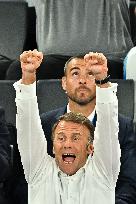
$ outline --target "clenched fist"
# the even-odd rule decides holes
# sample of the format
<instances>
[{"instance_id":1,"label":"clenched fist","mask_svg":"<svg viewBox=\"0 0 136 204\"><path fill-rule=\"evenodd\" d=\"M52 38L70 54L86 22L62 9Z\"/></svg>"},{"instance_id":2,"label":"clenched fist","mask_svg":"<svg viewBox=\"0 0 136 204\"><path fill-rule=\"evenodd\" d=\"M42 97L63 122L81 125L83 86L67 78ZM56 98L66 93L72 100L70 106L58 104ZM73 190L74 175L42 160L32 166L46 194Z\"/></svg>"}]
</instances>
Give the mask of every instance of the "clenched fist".
<instances>
[{"instance_id":1,"label":"clenched fist","mask_svg":"<svg viewBox=\"0 0 136 204\"><path fill-rule=\"evenodd\" d=\"M84 60L85 60L87 66L91 68L92 74L95 78L97 80L102 80L106 78L107 76L108 69L107 66L107 60L105 56L101 53L96 53L90 52L84 56Z\"/></svg>"},{"instance_id":2,"label":"clenched fist","mask_svg":"<svg viewBox=\"0 0 136 204\"><path fill-rule=\"evenodd\" d=\"M20 59L22 71L22 83L26 84L30 84L34 82L36 79L36 70L40 65L43 59L43 55L42 52L38 52L36 49L32 51L31 50L27 51L25 51L20 55Z\"/></svg>"},{"instance_id":3,"label":"clenched fist","mask_svg":"<svg viewBox=\"0 0 136 204\"><path fill-rule=\"evenodd\" d=\"M35 72L36 70L40 65L42 61L43 57L43 56L42 52L38 52L36 49L32 51L30 50L31 51L27 51L23 52L20 56L20 59L22 71L27 71L31 73L31 72Z\"/></svg>"}]
</instances>

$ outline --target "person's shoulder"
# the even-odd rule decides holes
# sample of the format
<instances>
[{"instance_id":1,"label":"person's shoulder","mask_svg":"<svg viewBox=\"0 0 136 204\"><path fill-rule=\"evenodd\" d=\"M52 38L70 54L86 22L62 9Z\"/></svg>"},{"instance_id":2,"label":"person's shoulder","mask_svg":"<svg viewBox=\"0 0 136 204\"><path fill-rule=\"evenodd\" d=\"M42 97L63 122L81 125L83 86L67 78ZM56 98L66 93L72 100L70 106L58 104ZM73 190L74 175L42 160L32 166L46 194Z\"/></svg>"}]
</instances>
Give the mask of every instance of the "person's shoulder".
<instances>
[{"instance_id":1,"label":"person's shoulder","mask_svg":"<svg viewBox=\"0 0 136 204\"><path fill-rule=\"evenodd\" d=\"M41 117L41 121L42 127L46 136L47 139L51 134L51 130L53 126L56 122L60 116L64 114L66 110L66 106L56 109L53 110L45 113L42 113L40 117Z\"/></svg>"},{"instance_id":2,"label":"person's shoulder","mask_svg":"<svg viewBox=\"0 0 136 204\"><path fill-rule=\"evenodd\" d=\"M132 130L133 132L134 128L134 125L133 118L124 116L123 114L120 114L118 115L119 127L121 133L121 130L124 131L128 130Z\"/></svg>"},{"instance_id":3,"label":"person's shoulder","mask_svg":"<svg viewBox=\"0 0 136 204\"><path fill-rule=\"evenodd\" d=\"M134 126L133 119L129 117L127 117L121 114L120 113L118 119L119 123L119 138L121 147L123 147L123 144L126 149L127 147L127 145L132 146L134 145L132 144L136 144L136 136L134 130Z\"/></svg>"},{"instance_id":4,"label":"person's shoulder","mask_svg":"<svg viewBox=\"0 0 136 204\"><path fill-rule=\"evenodd\" d=\"M46 120L46 121L55 118L53 117L57 118L62 115L66 112L66 106L64 106L59 108L46 112L47 113L42 113L40 116L42 121Z\"/></svg>"},{"instance_id":5,"label":"person's shoulder","mask_svg":"<svg viewBox=\"0 0 136 204\"><path fill-rule=\"evenodd\" d=\"M129 124L133 123L133 119L130 117L125 116L125 115L119 113L118 117L119 123L120 124L124 123L125 124Z\"/></svg>"}]
</instances>

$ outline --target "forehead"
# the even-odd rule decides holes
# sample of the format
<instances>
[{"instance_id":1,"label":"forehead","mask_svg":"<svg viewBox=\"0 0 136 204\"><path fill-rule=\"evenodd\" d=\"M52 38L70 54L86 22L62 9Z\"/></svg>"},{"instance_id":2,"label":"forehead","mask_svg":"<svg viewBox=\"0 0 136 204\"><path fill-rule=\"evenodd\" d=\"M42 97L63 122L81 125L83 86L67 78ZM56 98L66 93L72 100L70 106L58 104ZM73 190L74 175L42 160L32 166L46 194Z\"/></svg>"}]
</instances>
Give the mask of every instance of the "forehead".
<instances>
[{"instance_id":1,"label":"forehead","mask_svg":"<svg viewBox=\"0 0 136 204\"><path fill-rule=\"evenodd\" d=\"M87 135L89 131L88 129L85 125L69 121L60 121L55 130L55 134L58 134L62 132L63 133L67 134L72 133L70 134L74 133L77 133L82 134L80 135L87 133Z\"/></svg>"},{"instance_id":2,"label":"forehead","mask_svg":"<svg viewBox=\"0 0 136 204\"><path fill-rule=\"evenodd\" d=\"M78 69L82 68L85 68L86 66L85 60L83 59L75 58L73 59L72 59L69 63L67 67L69 71L74 68L80 68Z\"/></svg>"}]
</instances>

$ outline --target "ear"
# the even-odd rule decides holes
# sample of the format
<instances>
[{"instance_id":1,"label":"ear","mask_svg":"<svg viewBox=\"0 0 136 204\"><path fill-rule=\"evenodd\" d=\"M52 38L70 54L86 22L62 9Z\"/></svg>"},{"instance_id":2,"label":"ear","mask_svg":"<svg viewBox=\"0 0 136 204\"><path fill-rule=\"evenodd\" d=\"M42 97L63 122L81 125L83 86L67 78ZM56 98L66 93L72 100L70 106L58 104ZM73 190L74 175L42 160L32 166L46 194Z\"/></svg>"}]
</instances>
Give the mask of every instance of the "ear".
<instances>
[{"instance_id":1,"label":"ear","mask_svg":"<svg viewBox=\"0 0 136 204\"><path fill-rule=\"evenodd\" d=\"M66 76L63 76L62 79L62 87L65 92L66 90Z\"/></svg>"},{"instance_id":2,"label":"ear","mask_svg":"<svg viewBox=\"0 0 136 204\"><path fill-rule=\"evenodd\" d=\"M87 147L87 152L90 156L90 153L92 157L94 152L94 148L93 144L88 144Z\"/></svg>"},{"instance_id":3,"label":"ear","mask_svg":"<svg viewBox=\"0 0 136 204\"><path fill-rule=\"evenodd\" d=\"M55 151L53 146L53 153L55 156Z\"/></svg>"}]
</instances>

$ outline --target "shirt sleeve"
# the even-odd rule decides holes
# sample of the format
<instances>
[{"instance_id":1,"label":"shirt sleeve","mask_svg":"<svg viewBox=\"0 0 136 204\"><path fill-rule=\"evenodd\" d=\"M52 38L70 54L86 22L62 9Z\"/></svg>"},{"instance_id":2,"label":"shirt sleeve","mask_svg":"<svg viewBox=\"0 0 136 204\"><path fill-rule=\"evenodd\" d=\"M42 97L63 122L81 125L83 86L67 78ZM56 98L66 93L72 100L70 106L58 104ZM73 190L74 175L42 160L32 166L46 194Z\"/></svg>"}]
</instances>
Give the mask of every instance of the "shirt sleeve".
<instances>
[{"instance_id":1,"label":"shirt sleeve","mask_svg":"<svg viewBox=\"0 0 136 204\"><path fill-rule=\"evenodd\" d=\"M47 164L51 158L50 157L47 153L47 144L41 124L36 94L36 83L30 85L26 85L22 84L19 81L14 84L14 87L16 91L16 102L17 110L16 119L17 135L17 139L19 150L21 155L21 159L23 166L25 174L25 177L28 183L32 184L37 178L36 174L37 175L40 175L40 173Z\"/></svg>"},{"instance_id":2,"label":"shirt sleeve","mask_svg":"<svg viewBox=\"0 0 136 204\"><path fill-rule=\"evenodd\" d=\"M107 88L103 88L97 87L96 90L96 108L97 118L95 131L94 138L94 153L93 158L94 170L95 174L96 172L97 178L101 178L105 183L107 185L110 187L115 187L119 172L120 168L120 147L118 139L119 124L118 123L118 102L116 94L117 90L117 84L111 84L111 87Z\"/></svg>"}]
</instances>

